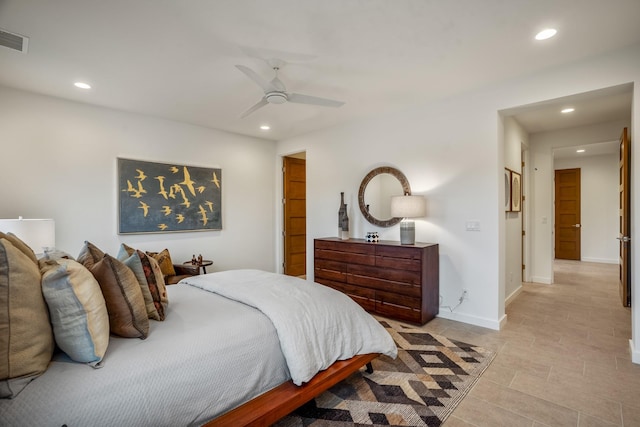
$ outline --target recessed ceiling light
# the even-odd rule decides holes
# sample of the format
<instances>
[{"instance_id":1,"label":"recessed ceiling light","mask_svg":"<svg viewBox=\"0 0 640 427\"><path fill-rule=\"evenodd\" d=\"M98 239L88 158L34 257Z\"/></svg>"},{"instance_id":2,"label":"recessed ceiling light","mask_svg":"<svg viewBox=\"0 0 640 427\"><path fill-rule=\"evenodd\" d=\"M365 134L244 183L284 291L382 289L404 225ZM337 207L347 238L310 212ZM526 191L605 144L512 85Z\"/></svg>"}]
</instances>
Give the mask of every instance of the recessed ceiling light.
<instances>
[{"instance_id":1,"label":"recessed ceiling light","mask_svg":"<svg viewBox=\"0 0 640 427\"><path fill-rule=\"evenodd\" d=\"M74 85L75 86L82 89L91 89L91 86L89 84L82 82L75 82Z\"/></svg>"},{"instance_id":2,"label":"recessed ceiling light","mask_svg":"<svg viewBox=\"0 0 640 427\"><path fill-rule=\"evenodd\" d=\"M543 30L536 34L535 39L538 40L545 40L550 38L556 35L557 31L557 30L552 28L548 28Z\"/></svg>"},{"instance_id":3,"label":"recessed ceiling light","mask_svg":"<svg viewBox=\"0 0 640 427\"><path fill-rule=\"evenodd\" d=\"M561 110L561 113L565 114L570 113L575 111L575 109L571 107L567 108L565 108Z\"/></svg>"},{"instance_id":4,"label":"recessed ceiling light","mask_svg":"<svg viewBox=\"0 0 640 427\"><path fill-rule=\"evenodd\" d=\"M587 150L583 149L579 149L575 151L578 153L583 153Z\"/></svg>"},{"instance_id":5,"label":"recessed ceiling light","mask_svg":"<svg viewBox=\"0 0 640 427\"><path fill-rule=\"evenodd\" d=\"M269 125L261 125L260 128L262 130L269 130L271 129Z\"/></svg>"}]
</instances>

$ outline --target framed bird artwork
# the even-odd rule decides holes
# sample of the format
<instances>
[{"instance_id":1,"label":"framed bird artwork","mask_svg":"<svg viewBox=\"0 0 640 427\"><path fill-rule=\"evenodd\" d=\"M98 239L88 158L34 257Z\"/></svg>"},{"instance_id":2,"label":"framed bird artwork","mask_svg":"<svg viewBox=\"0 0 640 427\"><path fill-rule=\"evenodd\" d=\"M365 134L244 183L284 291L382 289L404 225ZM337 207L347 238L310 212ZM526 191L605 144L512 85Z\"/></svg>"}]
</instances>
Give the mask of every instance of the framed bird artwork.
<instances>
[{"instance_id":1,"label":"framed bird artwork","mask_svg":"<svg viewBox=\"0 0 640 427\"><path fill-rule=\"evenodd\" d=\"M221 202L222 173L220 168L209 168L169 163L160 163L118 158L118 164L119 234L144 233L155 233L222 230Z\"/></svg>"}]
</instances>

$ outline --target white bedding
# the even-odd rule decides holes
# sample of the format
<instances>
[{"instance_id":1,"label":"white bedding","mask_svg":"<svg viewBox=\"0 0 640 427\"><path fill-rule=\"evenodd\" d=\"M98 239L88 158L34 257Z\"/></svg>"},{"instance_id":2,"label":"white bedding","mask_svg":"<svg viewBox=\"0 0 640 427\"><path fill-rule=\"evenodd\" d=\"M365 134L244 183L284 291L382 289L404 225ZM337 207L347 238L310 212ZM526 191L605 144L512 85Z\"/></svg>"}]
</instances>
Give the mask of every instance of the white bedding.
<instances>
[{"instance_id":1,"label":"white bedding","mask_svg":"<svg viewBox=\"0 0 640 427\"><path fill-rule=\"evenodd\" d=\"M151 321L151 332L146 340L111 337L103 368L97 369L60 357L51 363L47 371L32 382L14 400L0 399L0 426L117 426L183 426L200 425L236 406L288 380L289 376L273 325L261 312L245 305L187 285L167 286L170 301L166 320L162 322Z\"/></svg>"},{"instance_id":2,"label":"white bedding","mask_svg":"<svg viewBox=\"0 0 640 427\"><path fill-rule=\"evenodd\" d=\"M325 369L338 360L345 360L358 354L381 353L396 358L397 348L389 333L371 316L344 294L319 284L293 277L257 270L232 270L185 278L181 282L204 289L257 308L269 317L277 330L282 350L293 381L297 386L308 381L319 371Z\"/></svg>"}]
</instances>

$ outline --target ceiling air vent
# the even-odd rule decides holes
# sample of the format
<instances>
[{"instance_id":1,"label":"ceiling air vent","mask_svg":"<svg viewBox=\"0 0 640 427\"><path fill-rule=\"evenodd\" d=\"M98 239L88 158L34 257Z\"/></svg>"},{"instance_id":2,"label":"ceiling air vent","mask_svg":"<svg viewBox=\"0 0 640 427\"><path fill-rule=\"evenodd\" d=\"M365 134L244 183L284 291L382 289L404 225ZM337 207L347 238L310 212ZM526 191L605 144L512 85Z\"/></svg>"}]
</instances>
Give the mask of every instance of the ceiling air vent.
<instances>
[{"instance_id":1,"label":"ceiling air vent","mask_svg":"<svg viewBox=\"0 0 640 427\"><path fill-rule=\"evenodd\" d=\"M29 38L0 29L0 46L1 46L24 53L28 52L27 51Z\"/></svg>"}]
</instances>

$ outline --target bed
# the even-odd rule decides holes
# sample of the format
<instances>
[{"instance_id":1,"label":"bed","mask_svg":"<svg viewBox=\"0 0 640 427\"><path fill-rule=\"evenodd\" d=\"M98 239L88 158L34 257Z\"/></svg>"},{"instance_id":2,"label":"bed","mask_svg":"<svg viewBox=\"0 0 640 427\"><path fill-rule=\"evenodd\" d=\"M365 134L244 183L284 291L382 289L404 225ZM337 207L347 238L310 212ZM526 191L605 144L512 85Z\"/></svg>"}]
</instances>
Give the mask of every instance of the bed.
<instances>
[{"instance_id":1,"label":"bed","mask_svg":"<svg viewBox=\"0 0 640 427\"><path fill-rule=\"evenodd\" d=\"M101 370L72 361L62 352L57 353L46 371L27 386L14 399L0 399L0 425L23 426L139 425L174 426L270 424L369 362L380 353L395 357L397 351L392 339L380 324L344 295L321 285L290 277L256 270L237 270L195 276L167 288L170 303L164 322L151 322L148 337L143 340L111 336Z\"/></svg>"}]
</instances>

